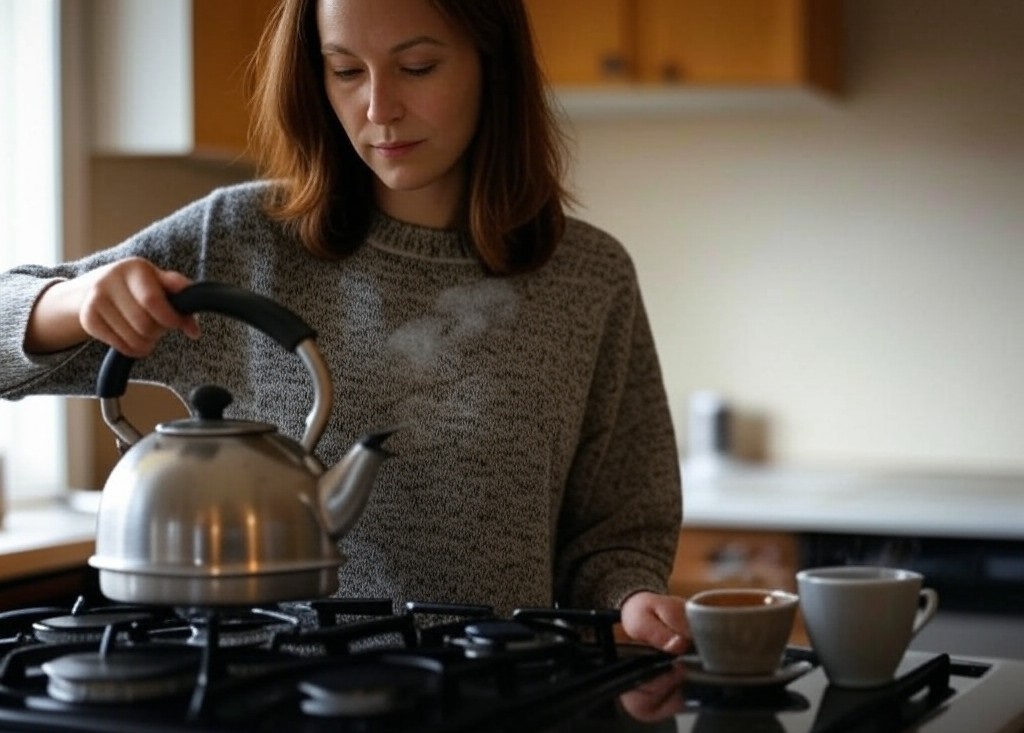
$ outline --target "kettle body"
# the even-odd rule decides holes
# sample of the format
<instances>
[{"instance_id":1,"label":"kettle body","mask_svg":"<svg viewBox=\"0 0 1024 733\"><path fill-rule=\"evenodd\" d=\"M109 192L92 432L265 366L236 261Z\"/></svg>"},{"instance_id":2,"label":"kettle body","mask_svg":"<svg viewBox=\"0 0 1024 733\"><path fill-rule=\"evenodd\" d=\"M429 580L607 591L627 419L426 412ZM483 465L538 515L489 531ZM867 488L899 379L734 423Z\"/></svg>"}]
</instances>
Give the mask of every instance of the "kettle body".
<instances>
[{"instance_id":1,"label":"kettle body","mask_svg":"<svg viewBox=\"0 0 1024 733\"><path fill-rule=\"evenodd\" d=\"M106 422L128 448L111 472L101 493L95 551L88 563L98 569L101 593L114 601L195 607L244 605L328 596L338 588L338 570L344 561L336 541L357 520L369 496L380 463L387 455L381 445L392 430L369 434L356 443L338 465L327 471L311 451L318 441L330 412L332 391L327 368L312 338L312 330L291 312L261 296L217 283L197 283L170 297L181 313L211 310L240 318L266 331L302 356L315 382L314 402L301 443L279 433L273 425L252 421L224 419L223 411L232 398L225 390L209 384L193 391L191 417L157 426L156 431L141 437L120 412L119 396L124 392L131 360L111 349L100 372L97 389Z\"/></svg>"}]
</instances>

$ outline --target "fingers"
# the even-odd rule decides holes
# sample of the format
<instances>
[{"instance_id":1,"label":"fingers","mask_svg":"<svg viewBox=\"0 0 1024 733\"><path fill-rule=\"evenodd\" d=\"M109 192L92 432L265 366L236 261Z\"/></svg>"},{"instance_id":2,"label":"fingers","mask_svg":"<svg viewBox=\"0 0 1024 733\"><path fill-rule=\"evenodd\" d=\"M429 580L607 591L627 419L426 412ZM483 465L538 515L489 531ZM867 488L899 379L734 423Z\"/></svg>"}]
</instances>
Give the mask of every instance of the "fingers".
<instances>
[{"instance_id":1,"label":"fingers","mask_svg":"<svg viewBox=\"0 0 1024 733\"><path fill-rule=\"evenodd\" d=\"M630 637L671 654L682 654L689 648L690 636L682 599L677 597L646 592L631 595L622 606L622 620L623 628Z\"/></svg>"},{"instance_id":2,"label":"fingers","mask_svg":"<svg viewBox=\"0 0 1024 733\"><path fill-rule=\"evenodd\" d=\"M174 271L158 271L161 282L164 288L166 293L176 293L193 283L192 281L182 274ZM195 339L199 338L200 332L198 322L193 315L180 316L180 324L179 328L190 338Z\"/></svg>"},{"instance_id":3,"label":"fingers","mask_svg":"<svg viewBox=\"0 0 1024 733\"><path fill-rule=\"evenodd\" d=\"M657 623L652 625L651 630L648 635L647 643L654 647L671 654L684 654L689 647L690 640L688 632L681 630L677 630Z\"/></svg>"},{"instance_id":4,"label":"fingers","mask_svg":"<svg viewBox=\"0 0 1024 733\"><path fill-rule=\"evenodd\" d=\"M670 653L683 653L689 645L689 629L685 618L684 605L680 598L669 596L652 594L648 608L651 643L658 648Z\"/></svg>"},{"instance_id":5,"label":"fingers","mask_svg":"<svg viewBox=\"0 0 1024 733\"><path fill-rule=\"evenodd\" d=\"M665 628L673 632L672 636L660 647L665 651L673 653L684 653L688 647L690 642L689 628L685 616L685 607L681 599L669 596L659 596L659 600L653 605L653 613Z\"/></svg>"},{"instance_id":6,"label":"fingers","mask_svg":"<svg viewBox=\"0 0 1024 733\"><path fill-rule=\"evenodd\" d=\"M85 276L87 288L80 311L81 324L88 334L108 344L127 356L138 358L147 356L167 330L181 330L191 336L198 336L198 326L193 318L179 314L167 300L167 291L174 292L190 283L181 273L168 273L141 259L133 258L109 265Z\"/></svg>"},{"instance_id":7,"label":"fingers","mask_svg":"<svg viewBox=\"0 0 1024 733\"><path fill-rule=\"evenodd\" d=\"M684 654L689 647L689 637L682 634L674 634L657 647L666 653L675 654Z\"/></svg>"}]
</instances>

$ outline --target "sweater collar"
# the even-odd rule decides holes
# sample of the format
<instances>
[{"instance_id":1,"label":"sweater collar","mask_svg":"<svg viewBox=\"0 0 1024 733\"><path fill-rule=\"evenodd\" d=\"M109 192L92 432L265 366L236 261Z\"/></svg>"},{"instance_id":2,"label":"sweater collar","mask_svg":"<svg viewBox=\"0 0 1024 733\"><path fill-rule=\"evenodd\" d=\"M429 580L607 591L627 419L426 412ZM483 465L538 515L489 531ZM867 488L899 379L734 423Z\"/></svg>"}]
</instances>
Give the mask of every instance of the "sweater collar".
<instances>
[{"instance_id":1,"label":"sweater collar","mask_svg":"<svg viewBox=\"0 0 1024 733\"><path fill-rule=\"evenodd\" d=\"M423 259L456 261L477 264L478 259L472 247L467 231L455 229L438 229L413 224L395 219L377 210L372 214L366 242L373 248L395 254Z\"/></svg>"}]
</instances>

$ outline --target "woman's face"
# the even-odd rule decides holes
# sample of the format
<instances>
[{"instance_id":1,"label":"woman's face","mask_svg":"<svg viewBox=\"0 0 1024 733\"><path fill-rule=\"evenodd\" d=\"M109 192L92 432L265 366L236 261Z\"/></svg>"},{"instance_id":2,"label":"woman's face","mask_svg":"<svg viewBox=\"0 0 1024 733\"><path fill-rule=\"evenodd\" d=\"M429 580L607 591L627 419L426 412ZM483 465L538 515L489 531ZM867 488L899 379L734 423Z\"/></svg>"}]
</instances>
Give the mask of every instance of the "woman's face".
<instances>
[{"instance_id":1,"label":"woman's face","mask_svg":"<svg viewBox=\"0 0 1024 733\"><path fill-rule=\"evenodd\" d=\"M427 0L318 0L317 21L321 40L327 98L357 153L375 174L377 203L385 212L397 218L429 226L449 226L459 210L465 190L464 156L478 124L481 89L481 67L479 55L468 37L454 26Z\"/></svg>"}]
</instances>

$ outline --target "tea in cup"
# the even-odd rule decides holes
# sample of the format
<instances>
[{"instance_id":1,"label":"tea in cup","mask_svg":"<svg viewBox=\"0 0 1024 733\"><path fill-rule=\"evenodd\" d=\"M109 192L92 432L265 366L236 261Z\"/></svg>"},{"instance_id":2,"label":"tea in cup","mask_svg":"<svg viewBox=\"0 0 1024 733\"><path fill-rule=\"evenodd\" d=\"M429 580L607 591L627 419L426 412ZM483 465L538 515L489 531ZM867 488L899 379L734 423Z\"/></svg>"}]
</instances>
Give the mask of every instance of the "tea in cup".
<instances>
[{"instance_id":1,"label":"tea in cup","mask_svg":"<svg viewBox=\"0 0 1024 733\"><path fill-rule=\"evenodd\" d=\"M798 596L787 591L775 589L734 588L707 590L694 595L686 600L685 609L691 633L703 667L708 672L727 675L766 675L774 673L779 667L792 630L798 605Z\"/></svg>"},{"instance_id":2,"label":"tea in cup","mask_svg":"<svg viewBox=\"0 0 1024 733\"><path fill-rule=\"evenodd\" d=\"M801 570L796 575L802 615L811 644L830 682L839 687L863 688L879 686L891 682L912 638L933 618L938 606L938 594L932 589L923 587L923 576L915 571L874 566L835 566Z\"/></svg>"}]
</instances>

